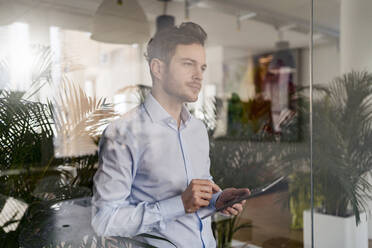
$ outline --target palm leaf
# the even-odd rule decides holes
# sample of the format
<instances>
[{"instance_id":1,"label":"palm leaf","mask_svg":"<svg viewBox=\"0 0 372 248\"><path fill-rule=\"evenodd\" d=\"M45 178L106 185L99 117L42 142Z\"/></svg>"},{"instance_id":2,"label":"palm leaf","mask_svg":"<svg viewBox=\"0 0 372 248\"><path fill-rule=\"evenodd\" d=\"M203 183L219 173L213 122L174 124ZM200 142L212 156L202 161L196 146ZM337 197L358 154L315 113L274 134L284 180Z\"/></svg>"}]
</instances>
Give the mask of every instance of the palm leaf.
<instances>
[{"instance_id":1,"label":"palm leaf","mask_svg":"<svg viewBox=\"0 0 372 248\"><path fill-rule=\"evenodd\" d=\"M0 96L0 139L1 147L0 164L3 166L2 169L10 169L10 166L18 166L25 163L41 162L43 155L45 160L49 160L45 155L49 156L51 152L45 153L45 151L42 152L42 145L48 143L52 138L52 122L46 106L40 103L35 103L21 99L22 94L15 94L11 92L3 91Z\"/></svg>"},{"instance_id":2,"label":"palm leaf","mask_svg":"<svg viewBox=\"0 0 372 248\"><path fill-rule=\"evenodd\" d=\"M253 227L252 223L246 223L242 224L234 228L233 233L237 232L238 230L247 228L251 228Z\"/></svg>"},{"instance_id":3,"label":"palm leaf","mask_svg":"<svg viewBox=\"0 0 372 248\"><path fill-rule=\"evenodd\" d=\"M97 145L94 143L93 138L100 134L104 126L108 124L108 122L117 116L111 105L105 103L103 98L98 99L95 97L88 97L82 89L71 80L65 77L61 86L57 98L56 96L53 112L53 116L55 121L56 133L56 156L78 156L90 154L94 154L97 150Z\"/></svg>"},{"instance_id":4,"label":"palm leaf","mask_svg":"<svg viewBox=\"0 0 372 248\"><path fill-rule=\"evenodd\" d=\"M372 185L364 177L372 170L372 153L369 148L372 143L372 75L366 72L351 72L335 79L329 86L327 90L322 93L321 97L315 99L313 105L313 138L314 142L313 151L313 170L316 193L322 200L323 213L339 216L350 216L349 205L351 206L351 211L356 217L356 223L360 222L360 211L366 211L366 199L371 199ZM291 150L286 153L282 159L286 161L286 170L295 173L304 172L297 164L308 164L310 155L308 149L301 151L301 147L291 147ZM310 195L303 191L295 191L290 192L291 198L309 200ZM300 108L304 117L309 115L308 108ZM304 130L308 130L308 122L306 118ZM305 194L301 197L297 194Z\"/></svg>"},{"instance_id":5,"label":"palm leaf","mask_svg":"<svg viewBox=\"0 0 372 248\"><path fill-rule=\"evenodd\" d=\"M138 237L142 237L155 239L165 241L171 244L175 247L177 247L173 242L169 241L169 240L162 237L157 236L149 234L144 233L142 234L137 235Z\"/></svg>"},{"instance_id":6,"label":"palm leaf","mask_svg":"<svg viewBox=\"0 0 372 248\"><path fill-rule=\"evenodd\" d=\"M35 45L31 47L31 55L32 59L30 67L31 75L31 81L30 86L26 93L24 97L26 99L31 99L35 94L39 92L41 88L52 83L52 78L51 74L52 68L52 54L49 46Z\"/></svg>"},{"instance_id":7,"label":"palm leaf","mask_svg":"<svg viewBox=\"0 0 372 248\"><path fill-rule=\"evenodd\" d=\"M3 58L4 59L0 59L0 87L4 89L5 89L9 88L10 70L10 68L9 63L7 59Z\"/></svg>"}]
</instances>

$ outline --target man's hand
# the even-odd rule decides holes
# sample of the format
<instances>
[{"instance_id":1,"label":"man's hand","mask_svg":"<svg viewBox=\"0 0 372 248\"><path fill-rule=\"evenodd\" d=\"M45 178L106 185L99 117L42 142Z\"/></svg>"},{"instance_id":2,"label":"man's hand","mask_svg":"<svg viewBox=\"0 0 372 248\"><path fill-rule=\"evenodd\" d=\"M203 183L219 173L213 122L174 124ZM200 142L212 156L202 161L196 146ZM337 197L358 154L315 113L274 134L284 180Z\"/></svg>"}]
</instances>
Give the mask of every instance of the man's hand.
<instances>
[{"instance_id":1,"label":"man's hand","mask_svg":"<svg viewBox=\"0 0 372 248\"><path fill-rule=\"evenodd\" d=\"M216 208L218 208L222 207L230 201L242 195L246 194L250 194L250 192L248 188L242 188L238 189L232 188L226 188L221 194L218 198L216 202ZM244 199L243 201L239 203L235 203L234 205L223 210L221 212L228 215L237 215L242 212L243 208L243 204L244 205L246 201Z\"/></svg>"},{"instance_id":2,"label":"man's hand","mask_svg":"<svg viewBox=\"0 0 372 248\"><path fill-rule=\"evenodd\" d=\"M191 213L196 212L199 208L203 207L208 206L213 194L219 192L221 189L215 184L211 181L210 180L198 179L193 179L187 188L182 194L182 199L186 214L187 213Z\"/></svg>"}]
</instances>

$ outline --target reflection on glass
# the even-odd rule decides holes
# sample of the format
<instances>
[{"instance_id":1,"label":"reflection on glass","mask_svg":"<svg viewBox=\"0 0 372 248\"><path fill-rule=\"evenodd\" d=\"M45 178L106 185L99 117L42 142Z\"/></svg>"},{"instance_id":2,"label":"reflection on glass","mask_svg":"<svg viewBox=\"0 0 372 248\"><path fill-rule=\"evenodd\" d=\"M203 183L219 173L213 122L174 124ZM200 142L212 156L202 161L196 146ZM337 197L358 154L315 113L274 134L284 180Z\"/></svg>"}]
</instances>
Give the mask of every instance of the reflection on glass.
<instances>
[{"instance_id":1,"label":"reflection on glass","mask_svg":"<svg viewBox=\"0 0 372 248\"><path fill-rule=\"evenodd\" d=\"M371 247L370 239L372 238L370 226L371 193L370 164L371 155L367 148L371 140L371 125L370 121L371 109L371 49L369 45L372 41L372 37L369 31L372 20L368 14L372 9L372 3L368 1L355 1L341 0L336 6L325 2L318 5L319 1L315 1L315 12L325 11L329 13L327 18L323 15L314 15L314 21L319 25L325 27L332 33L333 38L328 38L328 42L321 42L315 38L314 55L314 83L318 85L314 92L317 99L314 103L314 133L314 188L316 209L314 209L314 247ZM304 239L306 247L310 247L309 216L305 213L304 224L305 234Z\"/></svg>"},{"instance_id":2,"label":"reflection on glass","mask_svg":"<svg viewBox=\"0 0 372 248\"><path fill-rule=\"evenodd\" d=\"M9 247L29 246L61 247L70 245L84 247L123 247L133 245L133 240L127 237L98 237L90 226L93 177L98 164L97 145L106 125L141 103L151 89L151 78L144 54L147 45L140 41L134 41L130 44L109 44L92 40L91 23L101 3L96 1L89 3L80 1L66 3L42 1L36 6L19 1L11 4L16 13L24 13L19 22L0 27L0 101L1 144L0 161L0 213L1 239L6 241ZM267 184L282 175L289 175L289 179L264 195L248 201L242 214L237 217L229 217L219 214L214 216L212 228L219 247L284 247L303 247L302 211L309 208L308 194L309 190L307 157L308 127L306 99L298 88L307 84L308 53L307 20L308 3L296 3L289 1L229 1L212 0L206 1L168 2L167 15L173 15L179 24L187 18L205 28L208 34L206 49L208 67L203 76L203 85L197 102L187 105L190 112L203 121L208 131L210 150L211 173L220 188L238 187L255 188ZM143 0L138 1L154 33L156 17L163 14L164 2ZM123 22L113 22L103 27L103 31L115 34L115 28ZM289 41L289 47L275 47L277 41ZM111 1L113 8L120 2L125 6L124 1ZM293 62L288 62L287 56L292 56ZM324 200L319 196L317 204Z\"/></svg>"}]
</instances>

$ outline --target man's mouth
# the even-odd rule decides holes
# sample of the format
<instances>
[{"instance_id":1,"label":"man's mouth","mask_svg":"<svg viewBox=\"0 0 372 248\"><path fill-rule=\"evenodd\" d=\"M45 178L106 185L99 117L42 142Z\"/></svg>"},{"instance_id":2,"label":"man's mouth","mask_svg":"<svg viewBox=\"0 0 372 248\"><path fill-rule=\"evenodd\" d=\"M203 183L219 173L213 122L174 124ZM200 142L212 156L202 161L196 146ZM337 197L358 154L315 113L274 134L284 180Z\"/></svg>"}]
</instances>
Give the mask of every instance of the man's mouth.
<instances>
[{"instance_id":1,"label":"man's mouth","mask_svg":"<svg viewBox=\"0 0 372 248\"><path fill-rule=\"evenodd\" d=\"M202 89L201 88L201 84L195 83L191 83L187 85L190 87L198 90Z\"/></svg>"}]
</instances>

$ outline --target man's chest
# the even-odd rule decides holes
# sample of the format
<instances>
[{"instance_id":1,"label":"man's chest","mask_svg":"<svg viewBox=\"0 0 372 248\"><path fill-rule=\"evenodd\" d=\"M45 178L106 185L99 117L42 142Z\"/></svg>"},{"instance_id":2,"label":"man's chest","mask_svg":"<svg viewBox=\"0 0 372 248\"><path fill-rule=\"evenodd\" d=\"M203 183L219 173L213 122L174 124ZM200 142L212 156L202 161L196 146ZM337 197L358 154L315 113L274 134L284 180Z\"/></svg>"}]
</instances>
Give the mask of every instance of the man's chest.
<instances>
[{"instance_id":1,"label":"man's chest","mask_svg":"<svg viewBox=\"0 0 372 248\"><path fill-rule=\"evenodd\" d=\"M136 169L137 167L134 183L136 188L139 188L147 192L153 192L155 199L171 196L183 192L186 188L189 182L193 179L209 179L209 152L208 142L197 136L197 133L178 131L171 132L155 132L147 136L149 138L143 144L143 149L138 159Z\"/></svg>"}]
</instances>

